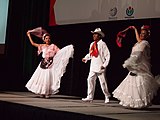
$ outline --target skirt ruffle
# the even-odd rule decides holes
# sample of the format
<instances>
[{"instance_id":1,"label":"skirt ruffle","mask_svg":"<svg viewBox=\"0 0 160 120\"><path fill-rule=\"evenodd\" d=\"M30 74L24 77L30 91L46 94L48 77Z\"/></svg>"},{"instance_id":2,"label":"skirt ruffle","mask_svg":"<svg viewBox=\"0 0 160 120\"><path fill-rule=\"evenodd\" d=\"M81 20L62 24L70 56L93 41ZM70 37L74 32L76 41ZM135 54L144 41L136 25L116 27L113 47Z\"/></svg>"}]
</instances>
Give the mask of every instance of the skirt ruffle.
<instances>
[{"instance_id":1,"label":"skirt ruffle","mask_svg":"<svg viewBox=\"0 0 160 120\"><path fill-rule=\"evenodd\" d=\"M151 105L152 100L153 98L156 94L159 87L155 79L150 75L142 75L132 76L128 74L127 76L121 83L113 92L113 97L114 97L121 101L120 102L119 104L125 107L130 108L145 108Z\"/></svg>"}]
</instances>

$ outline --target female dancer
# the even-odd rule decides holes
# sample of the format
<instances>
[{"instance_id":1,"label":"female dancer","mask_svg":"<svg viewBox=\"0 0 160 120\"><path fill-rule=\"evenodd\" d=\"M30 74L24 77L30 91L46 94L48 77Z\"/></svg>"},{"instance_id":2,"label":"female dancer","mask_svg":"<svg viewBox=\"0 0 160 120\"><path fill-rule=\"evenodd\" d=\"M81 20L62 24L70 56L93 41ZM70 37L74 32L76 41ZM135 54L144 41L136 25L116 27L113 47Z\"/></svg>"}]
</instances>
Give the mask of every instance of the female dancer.
<instances>
[{"instance_id":1,"label":"female dancer","mask_svg":"<svg viewBox=\"0 0 160 120\"><path fill-rule=\"evenodd\" d=\"M42 53L42 59L40 63L29 81L27 82L26 87L28 90L36 94L40 95L40 97L48 98L51 96L49 95L55 94L60 91L58 90L60 87L61 78L65 72L66 67L69 61L69 58L73 57L74 49L73 50L73 45L69 45L61 49L56 46L55 44L51 44L50 34L46 33L45 33L41 36L35 32L32 32L30 29L27 33L27 35L32 45L38 48L38 54ZM36 33L35 35L39 37L41 37L44 42L44 44L39 44L35 43L32 39L31 34L33 34Z\"/></svg>"},{"instance_id":2,"label":"female dancer","mask_svg":"<svg viewBox=\"0 0 160 120\"><path fill-rule=\"evenodd\" d=\"M151 105L152 100L154 96L155 95L156 95L158 88L159 87L151 72L150 67L151 69L150 60L150 46L148 41L146 40L148 39L150 35L150 31L149 26L142 26L140 36L136 28L137 27L131 26L129 28L134 30L135 32L137 43L133 46L131 54L129 58L124 62L123 67L128 69L129 71L128 75L126 77L121 83L113 92L113 97L114 97L121 101L120 102L119 104L127 108L136 108L140 109L141 108L145 108Z\"/></svg>"}]
</instances>

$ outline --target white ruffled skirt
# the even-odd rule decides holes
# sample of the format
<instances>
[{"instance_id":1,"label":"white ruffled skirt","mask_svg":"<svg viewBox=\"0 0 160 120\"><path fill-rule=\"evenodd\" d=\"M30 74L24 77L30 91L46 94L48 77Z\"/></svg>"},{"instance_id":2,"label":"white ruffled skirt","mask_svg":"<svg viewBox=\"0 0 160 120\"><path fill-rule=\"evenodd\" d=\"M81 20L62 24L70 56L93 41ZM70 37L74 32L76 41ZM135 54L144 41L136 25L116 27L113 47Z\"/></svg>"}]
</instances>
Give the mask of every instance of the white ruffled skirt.
<instances>
[{"instance_id":1,"label":"white ruffled skirt","mask_svg":"<svg viewBox=\"0 0 160 120\"><path fill-rule=\"evenodd\" d=\"M113 97L118 98L116 99L120 100L119 104L127 108L144 108L150 106L153 98L156 94L159 87L159 86L156 81L153 77L152 75L146 74L142 75L132 76L128 74L124 80L121 83L113 92Z\"/></svg>"},{"instance_id":2,"label":"white ruffled skirt","mask_svg":"<svg viewBox=\"0 0 160 120\"><path fill-rule=\"evenodd\" d=\"M74 50L73 45L69 45L65 47L58 51L56 55L54 56L52 65L51 66L49 69L43 69L40 67L40 63L39 65L35 71L31 78L27 83L25 87L30 91L36 94L44 95L48 95L55 94L59 91L61 81L61 77L62 77L66 70L66 67L69 62L69 59L72 58L73 58Z\"/></svg>"}]
</instances>

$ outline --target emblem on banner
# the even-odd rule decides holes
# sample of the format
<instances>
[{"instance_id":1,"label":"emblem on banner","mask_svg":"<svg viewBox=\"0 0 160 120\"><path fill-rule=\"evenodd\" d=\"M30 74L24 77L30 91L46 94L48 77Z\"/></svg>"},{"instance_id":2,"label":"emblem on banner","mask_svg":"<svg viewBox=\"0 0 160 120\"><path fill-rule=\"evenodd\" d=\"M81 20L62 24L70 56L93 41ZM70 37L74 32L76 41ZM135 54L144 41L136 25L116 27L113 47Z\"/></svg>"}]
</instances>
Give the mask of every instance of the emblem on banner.
<instances>
[{"instance_id":1,"label":"emblem on banner","mask_svg":"<svg viewBox=\"0 0 160 120\"><path fill-rule=\"evenodd\" d=\"M133 7L129 6L126 10L127 17L128 16L132 16L134 12L134 11Z\"/></svg>"},{"instance_id":2,"label":"emblem on banner","mask_svg":"<svg viewBox=\"0 0 160 120\"><path fill-rule=\"evenodd\" d=\"M124 18L134 18L133 13L134 15L134 8L130 6L126 9L126 15L128 15Z\"/></svg>"},{"instance_id":3,"label":"emblem on banner","mask_svg":"<svg viewBox=\"0 0 160 120\"><path fill-rule=\"evenodd\" d=\"M118 12L117 7L113 7L115 8L111 8L109 12L110 18L109 16L110 21L112 19L117 19L116 14L117 16L117 10Z\"/></svg>"},{"instance_id":4,"label":"emblem on banner","mask_svg":"<svg viewBox=\"0 0 160 120\"><path fill-rule=\"evenodd\" d=\"M110 16L112 16L112 17L116 15L117 13L117 8L115 7L113 8L111 8L110 11Z\"/></svg>"}]
</instances>

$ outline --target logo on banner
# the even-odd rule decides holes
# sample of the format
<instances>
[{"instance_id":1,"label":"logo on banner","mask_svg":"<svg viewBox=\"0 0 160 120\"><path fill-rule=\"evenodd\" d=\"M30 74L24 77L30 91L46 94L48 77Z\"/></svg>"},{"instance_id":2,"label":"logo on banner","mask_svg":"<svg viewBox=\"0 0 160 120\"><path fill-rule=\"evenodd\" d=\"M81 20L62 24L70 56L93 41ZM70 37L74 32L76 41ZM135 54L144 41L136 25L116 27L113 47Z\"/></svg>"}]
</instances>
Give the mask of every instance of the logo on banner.
<instances>
[{"instance_id":1,"label":"logo on banner","mask_svg":"<svg viewBox=\"0 0 160 120\"><path fill-rule=\"evenodd\" d=\"M133 13L134 15L134 8L130 6L126 9L126 15L128 15L124 18L134 18Z\"/></svg>"},{"instance_id":2,"label":"logo on banner","mask_svg":"<svg viewBox=\"0 0 160 120\"><path fill-rule=\"evenodd\" d=\"M117 17L116 16L118 11L116 7L112 8L111 8L109 12L110 17L108 18L111 19L117 19Z\"/></svg>"}]
</instances>

